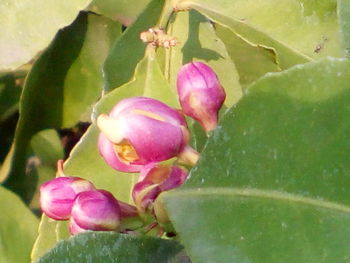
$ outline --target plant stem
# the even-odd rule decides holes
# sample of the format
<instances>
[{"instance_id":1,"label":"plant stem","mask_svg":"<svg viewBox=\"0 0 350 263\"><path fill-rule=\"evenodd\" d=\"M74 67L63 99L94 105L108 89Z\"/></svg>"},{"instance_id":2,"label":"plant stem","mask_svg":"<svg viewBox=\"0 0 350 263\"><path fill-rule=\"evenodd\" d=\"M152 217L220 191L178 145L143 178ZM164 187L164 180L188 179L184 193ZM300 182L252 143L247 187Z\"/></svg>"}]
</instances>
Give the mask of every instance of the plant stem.
<instances>
[{"instance_id":1,"label":"plant stem","mask_svg":"<svg viewBox=\"0 0 350 263\"><path fill-rule=\"evenodd\" d=\"M166 0L166 2L163 8L162 12L160 16L160 18L157 24L158 27L165 30L167 26L171 16L173 14L174 10L173 5L173 1L171 0Z\"/></svg>"}]
</instances>

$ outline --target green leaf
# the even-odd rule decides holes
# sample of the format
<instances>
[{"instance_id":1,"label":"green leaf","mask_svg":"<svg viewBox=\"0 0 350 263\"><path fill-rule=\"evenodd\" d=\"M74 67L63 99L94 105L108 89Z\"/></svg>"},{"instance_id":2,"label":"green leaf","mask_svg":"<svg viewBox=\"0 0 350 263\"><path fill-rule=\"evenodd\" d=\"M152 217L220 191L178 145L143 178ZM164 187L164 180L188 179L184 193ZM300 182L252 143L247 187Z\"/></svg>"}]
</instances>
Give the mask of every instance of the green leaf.
<instances>
[{"instance_id":1,"label":"green leaf","mask_svg":"<svg viewBox=\"0 0 350 263\"><path fill-rule=\"evenodd\" d=\"M94 0L89 7L89 11L90 10L96 13L101 14L112 19L120 22L127 26L131 24L144 9L151 0L134 0L132 4L127 0Z\"/></svg>"},{"instance_id":2,"label":"green leaf","mask_svg":"<svg viewBox=\"0 0 350 263\"><path fill-rule=\"evenodd\" d=\"M40 51L47 47L54 37L58 30L72 23L78 14L80 10L84 9L92 0L78 0L65 2L53 0L12 0L10 1L3 1L0 5L0 23L2 27L0 34L0 70L9 69L14 69L23 64L28 62Z\"/></svg>"},{"instance_id":3,"label":"green leaf","mask_svg":"<svg viewBox=\"0 0 350 263\"><path fill-rule=\"evenodd\" d=\"M104 83L102 71L102 65L115 39L117 39L121 33L121 25L106 18L90 14L82 14L81 20L76 22L81 24L70 32L68 37L73 37L79 39L76 44L81 46L78 57L76 57L66 73L63 89L62 122L61 126L66 127L74 126L79 121L90 121L90 116L93 105L100 96ZM64 54L66 49L73 44L67 38L63 46L57 47L61 50L59 52ZM57 70L61 70L60 66Z\"/></svg>"},{"instance_id":4,"label":"green leaf","mask_svg":"<svg viewBox=\"0 0 350 263\"><path fill-rule=\"evenodd\" d=\"M231 58L235 63L241 85L245 87L255 81L259 78L265 74L269 72L276 72L281 71L277 57L276 51L272 48L264 47L266 46L257 45L249 43L240 37L231 30L229 28L221 26L218 23L216 26L216 33L224 43L229 54Z\"/></svg>"},{"instance_id":5,"label":"green leaf","mask_svg":"<svg viewBox=\"0 0 350 263\"><path fill-rule=\"evenodd\" d=\"M17 263L30 263L30 251L36 236L38 225L38 220L22 202L19 197L0 185L1 214L0 212L0 262Z\"/></svg>"},{"instance_id":6,"label":"green leaf","mask_svg":"<svg viewBox=\"0 0 350 263\"><path fill-rule=\"evenodd\" d=\"M113 45L109 54L104 64L105 82L105 91L110 91L126 83L132 79L136 65L143 57L146 46L147 45L140 40L140 33L147 30L155 25L161 12L165 0L153 0L141 14L138 18L123 34Z\"/></svg>"},{"instance_id":7,"label":"green leaf","mask_svg":"<svg viewBox=\"0 0 350 263\"><path fill-rule=\"evenodd\" d=\"M179 44L167 51L169 53L165 58L166 62L165 71L165 75L170 82L173 89L176 90L176 82L177 74L181 66L191 61L201 61L211 66L216 73L227 94L225 104L231 106L239 100L242 95L242 91L239 82L239 77L234 64L228 54L224 44L221 41L216 35L212 24L202 15L195 11L177 13L173 22L169 27L168 34L176 38Z\"/></svg>"},{"instance_id":8,"label":"green leaf","mask_svg":"<svg viewBox=\"0 0 350 263\"><path fill-rule=\"evenodd\" d=\"M69 127L81 120L89 120L90 107L97 99L102 91L103 81L101 68L111 43L120 33L120 24L100 16L85 13L81 13L78 19L69 27L60 32L53 43L37 60L27 78L20 103L20 116L15 137L13 157L11 158L11 165L0 171L1 177L10 176L6 184L16 191L26 200L31 200L31 190L26 180L31 180L24 175L25 155L31 137L40 130L51 128Z\"/></svg>"},{"instance_id":9,"label":"green leaf","mask_svg":"<svg viewBox=\"0 0 350 263\"><path fill-rule=\"evenodd\" d=\"M170 218L193 262L221 262L255 262L264 263L285 262L316 263L325 262L329 263L349 262L350 254L347 245L350 240L350 196L347 185L349 185L350 159L349 155L350 141L349 101L350 97L350 60L329 58L319 61L297 66L281 73L271 74L254 83L236 106L229 111L208 142L197 167L192 170L190 178L183 188L164 195Z\"/></svg>"},{"instance_id":10,"label":"green leaf","mask_svg":"<svg viewBox=\"0 0 350 263\"><path fill-rule=\"evenodd\" d=\"M194 8L208 16L212 19L220 24L228 26L237 34L249 42L260 45L274 48L278 55L278 59L282 68L284 69L296 64L304 63L313 58L328 56L342 57L344 53L342 48L337 20L337 5L336 0L325 0L321 1L311 0L289 0L285 1L271 0L266 1L244 0L233 1L227 0L189 0L182 3L185 6Z\"/></svg>"},{"instance_id":11,"label":"green leaf","mask_svg":"<svg viewBox=\"0 0 350 263\"><path fill-rule=\"evenodd\" d=\"M90 232L75 236L66 241L61 242L47 254L36 263L43 263L48 262L52 263L59 262L63 262L67 260L67 256L69 255L68 261L77 263L94 262L103 262L107 263L120 262L130 262L151 263L155 262L164 263L168 262L180 252L181 247L177 242L166 240L147 237L133 237L129 235L125 235L109 232Z\"/></svg>"},{"instance_id":12,"label":"green leaf","mask_svg":"<svg viewBox=\"0 0 350 263\"><path fill-rule=\"evenodd\" d=\"M350 48L350 2L345 0L338 0L338 14L340 22L340 27L343 45L344 51L345 49L345 53L349 58Z\"/></svg>"}]
</instances>

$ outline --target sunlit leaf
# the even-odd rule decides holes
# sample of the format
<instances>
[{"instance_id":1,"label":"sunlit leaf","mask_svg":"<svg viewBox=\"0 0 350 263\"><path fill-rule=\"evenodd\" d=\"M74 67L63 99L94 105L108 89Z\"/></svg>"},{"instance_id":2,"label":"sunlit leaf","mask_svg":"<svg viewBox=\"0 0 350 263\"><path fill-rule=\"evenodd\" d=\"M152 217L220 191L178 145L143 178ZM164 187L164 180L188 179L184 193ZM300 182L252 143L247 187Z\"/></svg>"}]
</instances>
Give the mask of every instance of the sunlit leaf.
<instances>
[{"instance_id":1,"label":"sunlit leaf","mask_svg":"<svg viewBox=\"0 0 350 263\"><path fill-rule=\"evenodd\" d=\"M84 9L92 0L57 1L55 0L13 0L9 1L5 0L0 2L0 22L1 26L0 37L0 70L9 69L14 69L23 64L28 62L40 51L46 48L52 40L59 29L71 24L78 14L80 10Z\"/></svg>"},{"instance_id":2,"label":"sunlit leaf","mask_svg":"<svg viewBox=\"0 0 350 263\"><path fill-rule=\"evenodd\" d=\"M224 43L228 52L228 53L235 64L237 71L239 75L239 80L242 86L246 86L259 78L265 74L269 72L274 72L281 71L279 63L277 59L277 55L274 49L259 45L247 42L232 31L229 28L218 25L216 25L216 33Z\"/></svg>"},{"instance_id":3,"label":"sunlit leaf","mask_svg":"<svg viewBox=\"0 0 350 263\"><path fill-rule=\"evenodd\" d=\"M17 263L30 263L29 255L37 233L38 220L16 195L1 186L0 187L1 213L0 214L0 262Z\"/></svg>"},{"instance_id":4,"label":"sunlit leaf","mask_svg":"<svg viewBox=\"0 0 350 263\"><path fill-rule=\"evenodd\" d=\"M317 1L291 0L278 1L278 0L261 1L249 0L240 0L236 1L224 0L217 1L209 0L192 0L183 2L184 6L195 8L217 22L229 27L237 34L252 43L275 48L278 55L278 59L282 68L287 68L293 65L306 62L312 58L317 58L332 55L330 56L342 57L344 53L341 42L339 26L337 22L337 5L336 0Z\"/></svg>"},{"instance_id":5,"label":"sunlit leaf","mask_svg":"<svg viewBox=\"0 0 350 263\"><path fill-rule=\"evenodd\" d=\"M128 0L93 0L88 9L96 13L101 14L112 19L120 22L127 26L129 26L137 17L140 14L150 1L151 0L134 0L131 5Z\"/></svg>"}]
</instances>

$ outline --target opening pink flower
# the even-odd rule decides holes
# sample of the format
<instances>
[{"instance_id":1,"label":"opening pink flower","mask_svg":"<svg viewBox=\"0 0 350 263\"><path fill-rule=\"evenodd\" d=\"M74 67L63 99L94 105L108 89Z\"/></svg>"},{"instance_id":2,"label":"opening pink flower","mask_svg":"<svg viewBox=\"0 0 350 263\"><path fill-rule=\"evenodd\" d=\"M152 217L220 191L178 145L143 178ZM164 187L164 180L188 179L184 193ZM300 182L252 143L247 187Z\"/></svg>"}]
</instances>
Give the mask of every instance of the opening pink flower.
<instances>
[{"instance_id":1,"label":"opening pink flower","mask_svg":"<svg viewBox=\"0 0 350 263\"><path fill-rule=\"evenodd\" d=\"M108 116L103 114L98 117L97 124L101 131L98 144L99 150L106 162L112 167L117 170L128 172L136 172L141 170L142 166L150 163L163 161L174 157L178 155L183 151L189 140L189 135L183 115L178 111L157 100L144 97L133 97L119 102L112 110Z\"/></svg>"}]
</instances>

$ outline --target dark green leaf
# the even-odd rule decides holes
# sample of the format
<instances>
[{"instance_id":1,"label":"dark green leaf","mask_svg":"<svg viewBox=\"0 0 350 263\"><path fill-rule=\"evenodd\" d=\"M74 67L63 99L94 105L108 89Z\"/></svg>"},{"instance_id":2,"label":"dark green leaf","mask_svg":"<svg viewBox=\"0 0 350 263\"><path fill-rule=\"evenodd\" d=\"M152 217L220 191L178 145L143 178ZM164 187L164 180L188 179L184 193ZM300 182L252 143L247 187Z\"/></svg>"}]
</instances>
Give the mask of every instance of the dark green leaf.
<instances>
[{"instance_id":1,"label":"dark green leaf","mask_svg":"<svg viewBox=\"0 0 350 263\"><path fill-rule=\"evenodd\" d=\"M155 25L163 6L164 0L153 0L141 14L132 26L129 27L124 33L113 45L104 65L105 81L105 90L108 91L112 90L131 80L133 76L136 65L141 60L144 55L146 44L140 40L140 33L147 30Z\"/></svg>"},{"instance_id":2,"label":"dark green leaf","mask_svg":"<svg viewBox=\"0 0 350 263\"><path fill-rule=\"evenodd\" d=\"M21 91L21 87L18 85L16 85L16 76L13 74L6 74L0 78L0 163L2 163L10 149L14 135L15 130L18 118L18 109L19 99ZM2 179L0 175L0 183Z\"/></svg>"},{"instance_id":3,"label":"dark green leaf","mask_svg":"<svg viewBox=\"0 0 350 263\"><path fill-rule=\"evenodd\" d=\"M280 262L316 263L324 262L331 263L349 262L350 254L347 244L350 240L350 196L348 186L350 182L350 158L349 154L350 144L350 87L350 61L330 58L294 67L289 70L264 77L251 86L235 108L231 109L208 142L197 167L192 170L190 178L183 188L165 195L166 204L175 228L194 262L244 262L269 263Z\"/></svg>"},{"instance_id":4,"label":"dark green leaf","mask_svg":"<svg viewBox=\"0 0 350 263\"><path fill-rule=\"evenodd\" d=\"M0 125L16 112L18 111L18 105L21 92L21 87L17 85L16 84L16 78L13 74L10 74L0 77Z\"/></svg>"},{"instance_id":5,"label":"dark green leaf","mask_svg":"<svg viewBox=\"0 0 350 263\"><path fill-rule=\"evenodd\" d=\"M35 63L27 78L20 104L20 117L16 132L14 145L13 158L9 157L11 164L0 170L1 178L10 175L7 185L14 189L26 200L30 200L32 193L30 185L26 180L32 181L24 175L25 155L31 137L39 131L45 129L72 126L81 119L85 120L89 119L90 107L100 95L103 84L101 67L104 59L109 49L109 44L120 34L120 24L96 15L82 13L73 25L60 32L52 44Z\"/></svg>"},{"instance_id":6,"label":"dark green leaf","mask_svg":"<svg viewBox=\"0 0 350 263\"><path fill-rule=\"evenodd\" d=\"M1 186L0 187L1 211L0 216L0 262L9 263L30 263L30 252L36 236L37 234L38 220L22 202L19 197Z\"/></svg>"},{"instance_id":7,"label":"dark green leaf","mask_svg":"<svg viewBox=\"0 0 350 263\"><path fill-rule=\"evenodd\" d=\"M59 29L68 25L73 22L79 11L85 8L92 0L59 1L53 0L12 0L10 1L2 1L0 5L0 22L1 26L0 37L0 70L7 69L14 69L23 64L29 61L40 51L47 47L52 40Z\"/></svg>"},{"instance_id":8,"label":"dark green leaf","mask_svg":"<svg viewBox=\"0 0 350 263\"><path fill-rule=\"evenodd\" d=\"M129 235L125 235L109 232L91 232L78 235L60 243L37 262L38 263L43 263L48 262L53 263L70 262L74 263L101 262L107 263L120 262L160 263L164 262L165 263L175 257L181 250L181 246L177 243L173 241L166 240L147 237L133 237Z\"/></svg>"}]
</instances>

